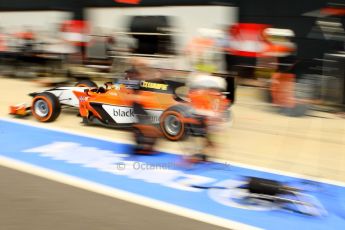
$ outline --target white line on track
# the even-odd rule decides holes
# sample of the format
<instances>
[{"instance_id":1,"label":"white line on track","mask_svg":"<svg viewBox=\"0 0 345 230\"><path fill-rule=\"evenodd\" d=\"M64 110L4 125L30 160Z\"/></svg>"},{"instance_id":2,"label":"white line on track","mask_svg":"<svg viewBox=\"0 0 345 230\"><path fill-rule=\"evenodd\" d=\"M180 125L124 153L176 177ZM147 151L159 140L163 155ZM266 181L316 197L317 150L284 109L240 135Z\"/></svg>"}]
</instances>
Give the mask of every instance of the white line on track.
<instances>
[{"instance_id":1,"label":"white line on track","mask_svg":"<svg viewBox=\"0 0 345 230\"><path fill-rule=\"evenodd\" d=\"M216 216L177 206L166 202L156 200L146 197L125 191L106 186L96 183L51 170L26 163L9 158L0 156L0 165L13 169L34 175L58 182L93 192L107 196L123 200L129 202L177 215L225 228L247 230L257 230L261 229L252 226L218 217Z\"/></svg>"},{"instance_id":2,"label":"white line on track","mask_svg":"<svg viewBox=\"0 0 345 230\"><path fill-rule=\"evenodd\" d=\"M305 175L286 171L278 170L273 169L264 167L250 165L222 159L213 158L212 160L216 162L222 163L239 167L271 173L286 176L292 177L309 180L338 186L345 187L345 182L339 181L320 178ZM0 120L34 127L39 128L70 134L91 138L116 143L132 144L134 143L126 139L114 138L109 138L104 136L93 134L92 135L65 129L48 127L33 121L29 121L17 120L8 118L0 117ZM175 150L169 149L159 149L162 151L180 155L184 153Z\"/></svg>"}]
</instances>

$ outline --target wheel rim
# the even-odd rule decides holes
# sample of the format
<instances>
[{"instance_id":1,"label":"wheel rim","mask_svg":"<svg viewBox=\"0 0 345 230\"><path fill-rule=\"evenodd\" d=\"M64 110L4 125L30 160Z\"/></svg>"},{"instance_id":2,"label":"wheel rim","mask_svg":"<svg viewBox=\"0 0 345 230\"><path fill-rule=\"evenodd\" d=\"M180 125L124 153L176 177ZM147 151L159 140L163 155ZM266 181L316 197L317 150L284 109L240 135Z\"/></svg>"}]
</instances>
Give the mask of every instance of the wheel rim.
<instances>
[{"instance_id":1,"label":"wheel rim","mask_svg":"<svg viewBox=\"0 0 345 230\"><path fill-rule=\"evenodd\" d=\"M182 126L181 122L177 116L173 115L168 115L164 121L164 127L167 133L172 136L175 136L179 134L181 130Z\"/></svg>"},{"instance_id":2,"label":"wheel rim","mask_svg":"<svg viewBox=\"0 0 345 230\"><path fill-rule=\"evenodd\" d=\"M36 101L34 107L35 112L39 117L43 117L47 116L49 112L49 108L47 102L42 99L40 99Z\"/></svg>"}]
</instances>

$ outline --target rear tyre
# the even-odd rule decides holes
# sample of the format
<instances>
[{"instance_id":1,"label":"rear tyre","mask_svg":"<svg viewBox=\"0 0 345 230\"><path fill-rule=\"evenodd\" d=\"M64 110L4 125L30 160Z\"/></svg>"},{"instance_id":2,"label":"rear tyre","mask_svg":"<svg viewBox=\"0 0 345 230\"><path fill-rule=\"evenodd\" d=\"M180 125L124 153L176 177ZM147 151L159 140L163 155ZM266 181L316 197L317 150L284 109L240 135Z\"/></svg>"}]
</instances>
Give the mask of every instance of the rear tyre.
<instances>
[{"instance_id":1,"label":"rear tyre","mask_svg":"<svg viewBox=\"0 0 345 230\"><path fill-rule=\"evenodd\" d=\"M176 106L176 107L169 108L168 110L164 111L160 118L160 126L164 136L168 139L172 141L174 141L183 140L187 135L187 130L186 125L183 121L183 119L187 110L183 107Z\"/></svg>"},{"instance_id":2,"label":"rear tyre","mask_svg":"<svg viewBox=\"0 0 345 230\"><path fill-rule=\"evenodd\" d=\"M40 93L36 95L33 99L32 105L31 107L31 111L34 117L38 120L42 122L51 122L55 120L59 115L61 111L61 108L60 103L57 97L53 94L48 92L43 92L45 93Z\"/></svg>"},{"instance_id":3,"label":"rear tyre","mask_svg":"<svg viewBox=\"0 0 345 230\"><path fill-rule=\"evenodd\" d=\"M74 85L77 87L87 87L96 88L98 87L96 83L90 80L82 80L78 82Z\"/></svg>"}]
</instances>

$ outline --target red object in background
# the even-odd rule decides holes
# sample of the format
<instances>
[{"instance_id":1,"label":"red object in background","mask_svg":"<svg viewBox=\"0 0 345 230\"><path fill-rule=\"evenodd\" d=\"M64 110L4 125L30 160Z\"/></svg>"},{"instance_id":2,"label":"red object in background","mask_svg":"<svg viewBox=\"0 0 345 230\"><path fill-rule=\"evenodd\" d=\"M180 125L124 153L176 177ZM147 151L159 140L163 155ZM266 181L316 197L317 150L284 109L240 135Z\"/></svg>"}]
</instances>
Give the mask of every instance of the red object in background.
<instances>
[{"instance_id":1,"label":"red object in background","mask_svg":"<svg viewBox=\"0 0 345 230\"><path fill-rule=\"evenodd\" d=\"M142 1L140 0L114 0L114 1L119 3L134 4L138 4Z\"/></svg>"},{"instance_id":2,"label":"red object in background","mask_svg":"<svg viewBox=\"0 0 345 230\"><path fill-rule=\"evenodd\" d=\"M61 28L61 32L68 32L83 33L87 33L89 28L87 21L81 20L67 20L63 22Z\"/></svg>"},{"instance_id":3,"label":"red object in background","mask_svg":"<svg viewBox=\"0 0 345 230\"><path fill-rule=\"evenodd\" d=\"M7 50L6 37L0 33L0 52L8 51Z\"/></svg>"},{"instance_id":4,"label":"red object in background","mask_svg":"<svg viewBox=\"0 0 345 230\"><path fill-rule=\"evenodd\" d=\"M19 32L14 34L15 37L22 39L33 40L35 37L34 33L29 31L25 32Z\"/></svg>"},{"instance_id":5,"label":"red object in background","mask_svg":"<svg viewBox=\"0 0 345 230\"><path fill-rule=\"evenodd\" d=\"M73 42L74 45L79 46L84 46L86 45L85 37L89 31L89 25L87 21L81 20L67 20L63 22L60 29L62 33L70 34L69 38L74 38L72 42ZM71 36L71 34L73 34L76 36Z\"/></svg>"},{"instance_id":6,"label":"red object in background","mask_svg":"<svg viewBox=\"0 0 345 230\"><path fill-rule=\"evenodd\" d=\"M343 16L345 15L345 8L338 8L332 7L329 7L321 9L321 13L327 15Z\"/></svg>"},{"instance_id":7,"label":"red object in background","mask_svg":"<svg viewBox=\"0 0 345 230\"><path fill-rule=\"evenodd\" d=\"M269 28L269 25L264 24L248 23L239 23L234 25L229 28L230 39L230 47L226 50L233 55L239 56L252 57L259 57L263 56L267 49L270 44L268 42L265 38L263 33L266 28Z\"/></svg>"},{"instance_id":8,"label":"red object in background","mask_svg":"<svg viewBox=\"0 0 345 230\"><path fill-rule=\"evenodd\" d=\"M291 53L295 50L295 47L291 45L291 43L286 42L285 44L281 42L280 43L276 43L269 41L265 34L265 30L271 26L266 24L246 23L239 23L234 25L229 28L229 36L230 34L229 47L225 50L233 55L237 56L257 58L266 57L285 56Z\"/></svg>"}]
</instances>

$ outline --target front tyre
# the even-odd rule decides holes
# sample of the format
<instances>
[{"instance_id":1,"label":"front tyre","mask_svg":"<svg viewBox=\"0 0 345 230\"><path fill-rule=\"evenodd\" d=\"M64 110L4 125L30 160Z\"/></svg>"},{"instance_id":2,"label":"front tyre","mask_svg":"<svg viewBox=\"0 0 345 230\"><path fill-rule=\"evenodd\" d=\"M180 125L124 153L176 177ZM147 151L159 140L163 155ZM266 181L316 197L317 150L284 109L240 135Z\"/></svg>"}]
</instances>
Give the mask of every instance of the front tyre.
<instances>
[{"instance_id":1,"label":"front tyre","mask_svg":"<svg viewBox=\"0 0 345 230\"><path fill-rule=\"evenodd\" d=\"M42 122L51 122L55 120L59 115L61 111L61 108L60 103L57 97L53 94L48 92L43 92L45 93L40 93L36 95L33 99L32 105L31 107L31 111L34 117L38 120Z\"/></svg>"}]
</instances>

